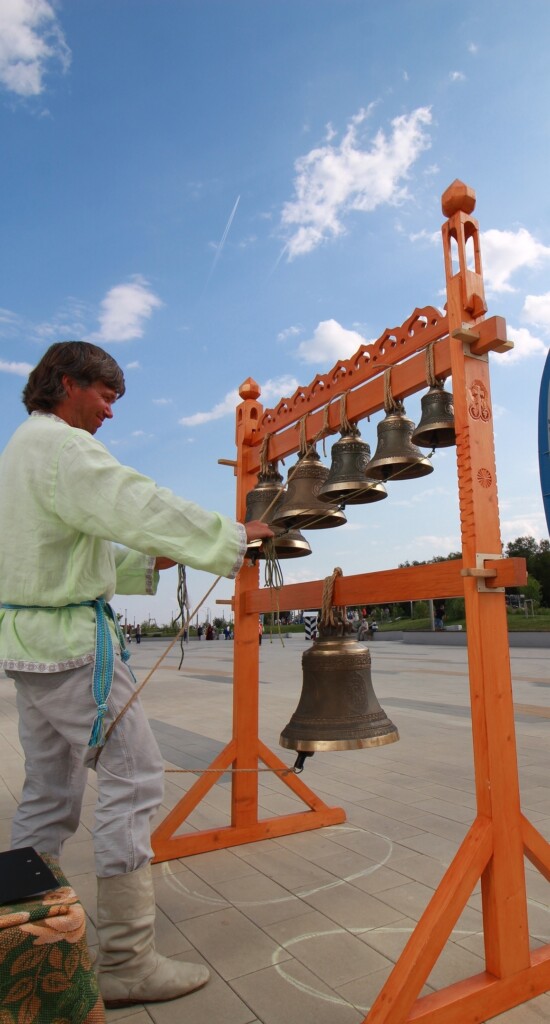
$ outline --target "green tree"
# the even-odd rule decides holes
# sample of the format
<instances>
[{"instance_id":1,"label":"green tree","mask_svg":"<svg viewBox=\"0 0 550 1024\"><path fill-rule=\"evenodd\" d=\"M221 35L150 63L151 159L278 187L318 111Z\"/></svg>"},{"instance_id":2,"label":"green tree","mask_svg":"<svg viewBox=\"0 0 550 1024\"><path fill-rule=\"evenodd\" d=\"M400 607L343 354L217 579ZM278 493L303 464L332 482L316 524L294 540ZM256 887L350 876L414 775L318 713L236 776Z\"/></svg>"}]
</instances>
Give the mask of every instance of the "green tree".
<instances>
[{"instance_id":1,"label":"green tree","mask_svg":"<svg viewBox=\"0 0 550 1024\"><path fill-rule=\"evenodd\" d=\"M541 589L540 600L545 607L550 607L550 541L546 539L538 542L532 537L522 536L507 544L505 550L506 557L522 557L526 559L528 574L538 581ZM512 588L511 592L518 592Z\"/></svg>"}]
</instances>

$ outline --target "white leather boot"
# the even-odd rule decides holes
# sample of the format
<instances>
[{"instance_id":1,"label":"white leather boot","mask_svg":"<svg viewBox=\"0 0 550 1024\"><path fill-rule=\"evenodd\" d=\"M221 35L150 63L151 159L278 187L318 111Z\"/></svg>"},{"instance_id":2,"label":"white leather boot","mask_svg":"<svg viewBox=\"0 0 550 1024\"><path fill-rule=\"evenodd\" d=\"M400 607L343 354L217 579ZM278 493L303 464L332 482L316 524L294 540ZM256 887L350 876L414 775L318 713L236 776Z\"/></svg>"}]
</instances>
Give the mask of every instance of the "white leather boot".
<instances>
[{"instance_id":1,"label":"white leather boot","mask_svg":"<svg viewBox=\"0 0 550 1024\"><path fill-rule=\"evenodd\" d=\"M98 903L97 926L99 949L97 964L100 991L107 1008L174 999L184 995L204 985L209 977L209 970L202 965L174 960L159 955L154 948L155 898L150 864L127 874L98 879Z\"/></svg>"}]
</instances>

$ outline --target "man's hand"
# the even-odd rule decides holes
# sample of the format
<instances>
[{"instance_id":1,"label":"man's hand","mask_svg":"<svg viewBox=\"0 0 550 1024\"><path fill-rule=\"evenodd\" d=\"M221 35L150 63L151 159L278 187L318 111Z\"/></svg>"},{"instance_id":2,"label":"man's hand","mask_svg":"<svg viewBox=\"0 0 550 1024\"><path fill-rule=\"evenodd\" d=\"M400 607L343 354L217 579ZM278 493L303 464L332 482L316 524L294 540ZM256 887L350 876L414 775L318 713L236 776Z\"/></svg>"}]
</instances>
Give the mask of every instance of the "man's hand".
<instances>
[{"instance_id":1,"label":"man's hand","mask_svg":"<svg viewBox=\"0 0 550 1024\"><path fill-rule=\"evenodd\" d=\"M258 520L254 520L244 524L248 542L256 540L262 540L270 538L274 536L273 530L265 523Z\"/></svg>"}]
</instances>

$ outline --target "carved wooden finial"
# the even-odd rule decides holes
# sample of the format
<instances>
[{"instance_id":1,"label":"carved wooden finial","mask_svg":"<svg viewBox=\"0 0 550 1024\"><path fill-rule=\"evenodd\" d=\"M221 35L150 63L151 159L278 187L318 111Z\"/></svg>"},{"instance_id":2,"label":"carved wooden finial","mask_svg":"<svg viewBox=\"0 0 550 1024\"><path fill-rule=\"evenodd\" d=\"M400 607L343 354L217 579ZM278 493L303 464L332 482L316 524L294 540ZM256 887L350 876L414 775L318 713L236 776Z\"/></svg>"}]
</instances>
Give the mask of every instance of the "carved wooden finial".
<instances>
[{"instance_id":1,"label":"carved wooden finial","mask_svg":"<svg viewBox=\"0 0 550 1024\"><path fill-rule=\"evenodd\" d=\"M442 195L442 211L445 217L449 218L458 212L462 212L466 214L471 214L475 208L476 202L476 194L473 188L456 178Z\"/></svg>"},{"instance_id":2,"label":"carved wooden finial","mask_svg":"<svg viewBox=\"0 0 550 1024\"><path fill-rule=\"evenodd\" d=\"M246 400L248 399L257 400L261 393L261 389L258 383L250 377L243 382L239 388L239 394L242 400Z\"/></svg>"}]
</instances>

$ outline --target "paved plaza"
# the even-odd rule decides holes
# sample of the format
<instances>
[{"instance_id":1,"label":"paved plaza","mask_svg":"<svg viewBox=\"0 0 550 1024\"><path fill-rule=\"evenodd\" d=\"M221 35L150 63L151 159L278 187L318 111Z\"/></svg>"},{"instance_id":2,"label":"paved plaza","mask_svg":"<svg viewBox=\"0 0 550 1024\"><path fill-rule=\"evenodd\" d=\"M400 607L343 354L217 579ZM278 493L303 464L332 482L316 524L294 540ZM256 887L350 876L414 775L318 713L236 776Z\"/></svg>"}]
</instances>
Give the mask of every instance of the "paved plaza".
<instances>
[{"instance_id":1,"label":"paved plaza","mask_svg":"<svg viewBox=\"0 0 550 1024\"><path fill-rule=\"evenodd\" d=\"M383 708L399 729L400 741L380 748L320 754L307 761L303 781L328 804L345 808L347 823L155 865L158 947L165 955L207 963L212 975L207 987L180 1000L107 1012L108 1022L122 1020L130 1024L256 1024L361 1024L475 815L467 656L465 648L402 644L377 639L371 644L373 687ZM143 702L169 768L204 770L231 737L233 642L188 643L181 671L179 644L171 650L143 691ZM536 648L511 649L523 812L546 838L550 838L550 675L547 652ZM301 655L309 644L301 634L284 639L266 634L260 650L260 738L291 766L295 755L278 747L279 735L295 709L302 686ZM479 884L425 986L426 993L485 970ZM13 684L0 672L0 849L8 849L11 821L23 778L23 761L18 739ZM94 777L91 772L81 827L65 848L61 865L89 914L89 944L95 946L95 879L91 835L95 802ZM526 861L532 946L550 942L550 884ZM229 824L230 780L226 773L194 811L186 827L202 829ZM270 817L307 809L273 773L263 772L259 784L261 816ZM527 1024L550 1020L550 995L546 994L493 1019L504 1024ZM141 681L169 643L156 639L132 646L132 667ZM165 801L158 822L197 778L194 773L167 771Z\"/></svg>"}]
</instances>

